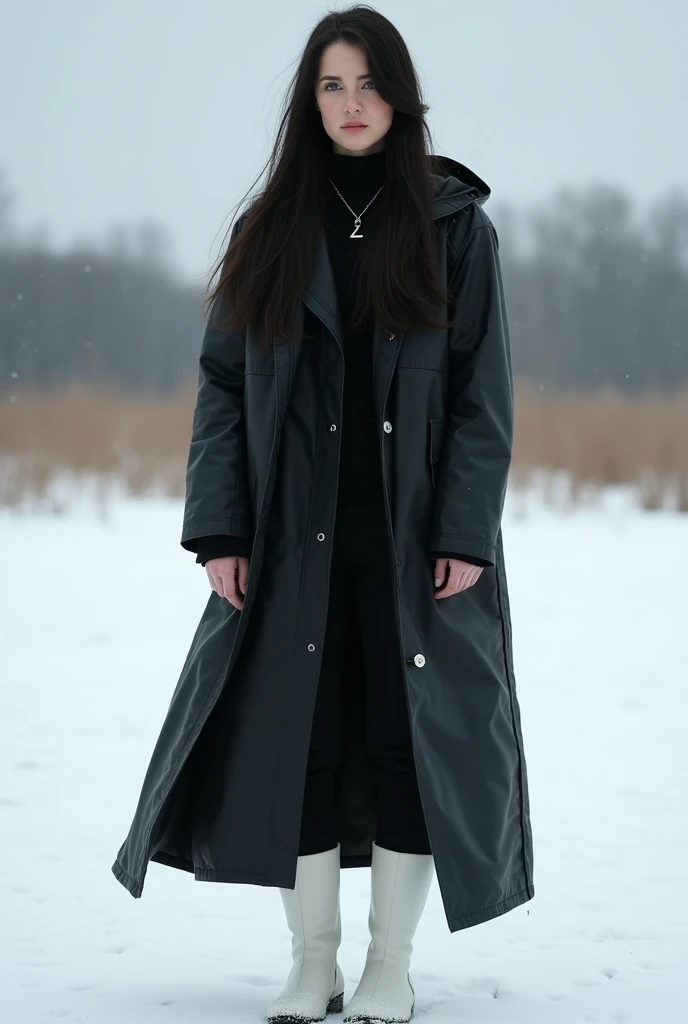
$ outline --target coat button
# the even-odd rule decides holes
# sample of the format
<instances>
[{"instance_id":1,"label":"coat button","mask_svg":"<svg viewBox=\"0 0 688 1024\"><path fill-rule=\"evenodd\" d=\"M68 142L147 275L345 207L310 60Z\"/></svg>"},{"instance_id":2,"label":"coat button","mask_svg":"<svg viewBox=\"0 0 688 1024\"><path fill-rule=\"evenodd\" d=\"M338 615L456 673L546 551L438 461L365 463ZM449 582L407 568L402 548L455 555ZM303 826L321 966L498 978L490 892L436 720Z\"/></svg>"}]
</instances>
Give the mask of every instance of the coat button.
<instances>
[{"instance_id":1,"label":"coat button","mask_svg":"<svg viewBox=\"0 0 688 1024\"><path fill-rule=\"evenodd\" d=\"M332 432L336 431L337 427L334 423L330 425L330 431Z\"/></svg>"},{"instance_id":2,"label":"coat button","mask_svg":"<svg viewBox=\"0 0 688 1024\"><path fill-rule=\"evenodd\" d=\"M389 333L388 336L388 340L392 340L394 339L396 335L393 333Z\"/></svg>"},{"instance_id":3,"label":"coat button","mask_svg":"<svg viewBox=\"0 0 688 1024\"><path fill-rule=\"evenodd\" d=\"M325 534L321 532L317 536L318 541L323 541L325 538Z\"/></svg>"},{"instance_id":4,"label":"coat button","mask_svg":"<svg viewBox=\"0 0 688 1024\"><path fill-rule=\"evenodd\" d=\"M392 425L390 421L384 421L383 426L384 432L388 433L392 431Z\"/></svg>"},{"instance_id":5,"label":"coat button","mask_svg":"<svg viewBox=\"0 0 688 1024\"><path fill-rule=\"evenodd\" d=\"M311 652L315 651L315 645L311 643L311 644L308 645L308 650Z\"/></svg>"},{"instance_id":6,"label":"coat button","mask_svg":"<svg viewBox=\"0 0 688 1024\"><path fill-rule=\"evenodd\" d=\"M413 659L414 662L417 667L423 667L425 663L425 657L421 654L416 654Z\"/></svg>"}]
</instances>

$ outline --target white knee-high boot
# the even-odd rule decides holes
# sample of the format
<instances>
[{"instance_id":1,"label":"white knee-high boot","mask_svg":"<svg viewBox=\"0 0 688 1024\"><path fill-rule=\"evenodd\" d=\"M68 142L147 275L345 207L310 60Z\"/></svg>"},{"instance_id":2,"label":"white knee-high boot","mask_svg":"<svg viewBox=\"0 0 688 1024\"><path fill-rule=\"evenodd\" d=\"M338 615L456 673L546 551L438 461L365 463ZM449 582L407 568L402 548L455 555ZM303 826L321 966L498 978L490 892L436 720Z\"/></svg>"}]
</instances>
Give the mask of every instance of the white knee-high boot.
<instances>
[{"instance_id":1,"label":"white knee-high boot","mask_svg":"<svg viewBox=\"0 0 688 1024\"><path fill-rule=\"evenodd\" d=\"M328 1012L340 1012L343 1007L344 977L337 961L337 952L341 941L340 888L340 844L335 849L298 857L294 889L280 888L288 925L292 933L292 947L293 965L282 992L267 1010L267 1020L276 1024L299 1024L323 1020Z\"/></svg>"},{"instance_id":2,"label":"white knee-high boot","mask_svg":"<svg viewBox=\"0 0 688 1024\"><path fill-rule=\"evenodd\" d=\"M343 1024L376 1024L381 1021L407 1024L414 1010L415 994L409 972L413 938L425 905L434 872L434 860L432 855L404 853L388 850L372 843L371 896L369 918L370 941L364 970L355 993L346 1008Z\"/></svg>"}]
</instances>

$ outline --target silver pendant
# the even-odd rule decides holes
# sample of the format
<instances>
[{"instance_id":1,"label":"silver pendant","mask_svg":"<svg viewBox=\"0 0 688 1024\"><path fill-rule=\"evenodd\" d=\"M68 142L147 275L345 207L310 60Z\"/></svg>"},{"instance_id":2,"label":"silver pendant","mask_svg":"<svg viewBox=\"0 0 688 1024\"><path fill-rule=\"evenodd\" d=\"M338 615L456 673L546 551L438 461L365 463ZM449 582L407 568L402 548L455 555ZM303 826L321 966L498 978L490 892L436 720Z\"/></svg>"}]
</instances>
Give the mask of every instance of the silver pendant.
<instances>
[{"instance_id":1,"label":"silver pendant","mask_svg":"<svg viewBox=\"0 0 688 1024\"><path fill-rule=\"evenodd\" d=\"M355 220L355 226L354 231L350 234L349 238L362 238L365 237L361 234L355 233L360 230L361 218L357 217Z\"/></svg>"}]
</instances>

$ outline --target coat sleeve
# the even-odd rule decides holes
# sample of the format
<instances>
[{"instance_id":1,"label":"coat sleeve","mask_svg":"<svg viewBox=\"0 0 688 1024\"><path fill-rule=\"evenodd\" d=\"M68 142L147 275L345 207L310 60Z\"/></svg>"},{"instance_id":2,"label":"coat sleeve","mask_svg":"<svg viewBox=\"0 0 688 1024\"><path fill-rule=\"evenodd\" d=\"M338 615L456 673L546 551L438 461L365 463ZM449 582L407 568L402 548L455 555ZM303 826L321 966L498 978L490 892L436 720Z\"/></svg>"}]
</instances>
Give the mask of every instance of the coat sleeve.
<instances>
[{"instance_id":1,"label":"coat sleeve","mask_svg":"<svg viewBox=\"0 0 688 1024\"><path fill-rule=\"evenodd\" d=\"M492 561L483 559L473 555L469 555L463 552L435 550L430 550L429 555L434 561L441 558L460 559L475 565L484 567L493 565Z\"/></svg>"},{"instance_id":2,"label":"coat sleeve","mask_svg":"<svg viewBox=\"0 0 688 1024\"><path fill-rule=\"evenodd\" d=\"M204 536L198 539L198 553L196 562L205 566L206 562L215 558L237 556L250 558L252 550L252 543L250 539L225 534Z\"/></svg>"},{"instance_id":3,"label":"coat sleeve","mask_svg":"<svg viewBox=\"0 0 688 1024\"><path fill-rule=\"evenodd\" d=\"M245 331L221 331L216 324L227 314L226 300L220 295L211 308L201 344L199 363L198 387L186 473L186 494L180 543L184 549L197 553L199 537L223 534L249 538L252 534L251 510L248 488L244 409ZM235 237L241 225L241 217L232 229L231 239Z\"/></svg>"},{"instance_id":4,"label":"coat sleeve","mask_svg":"<svg viewBox=\"0 0 688 1024\"><path fill-rule=\"evenodd\" d=\"M429 549L434 550L456 550L485 559L489 565L495 565L497 536L501 520L513 444L513 383L509 334L496 231L483 212L484 222L473 228L456 259L450 283L456 302L453 318L458 321L449 333L449 400L447 426L439 469Z\"/></svg>"}]
</instances>

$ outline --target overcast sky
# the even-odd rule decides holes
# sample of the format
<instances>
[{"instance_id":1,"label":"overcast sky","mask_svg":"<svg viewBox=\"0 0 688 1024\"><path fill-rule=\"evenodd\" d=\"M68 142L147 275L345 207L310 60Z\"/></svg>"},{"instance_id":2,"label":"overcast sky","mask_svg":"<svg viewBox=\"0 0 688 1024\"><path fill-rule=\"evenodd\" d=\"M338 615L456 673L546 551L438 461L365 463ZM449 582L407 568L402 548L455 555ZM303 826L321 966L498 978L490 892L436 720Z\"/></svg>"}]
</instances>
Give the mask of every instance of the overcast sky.
<instances>
[{"instance_id":1,"label":"overcast sky","mask_svg":"<svg viewBox=\"0 0 688 1024\"><path fill-rule=\"evenodd\" d=\"M112 225L151 217L172 229L178 265L202 285L222 242L231 210L259 172L273 142L280 100L313 23L327 11L341 5L297 1L253 3L219 0L0 0L0 166L15 197L13 219L23 230L46 224L58 249L77 239L101 239ZM529 203L561 186L607 180L627 187L643 204L671 186L688 186L688 120L687 0L498 0L469 4L454 0L384 0L373 5L393 21L405 38L419 71L437 150L472 167L493 189L487 210L500 200Z\"/></svg>"}]
</instances>

